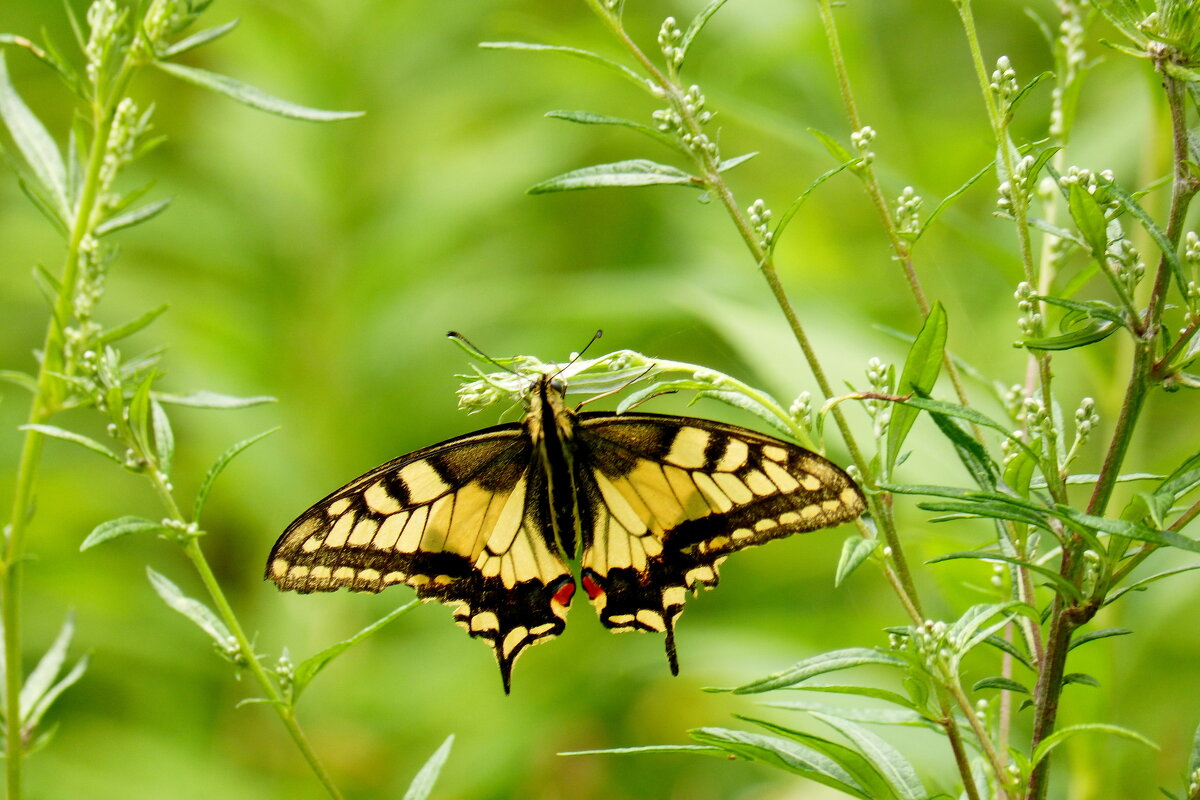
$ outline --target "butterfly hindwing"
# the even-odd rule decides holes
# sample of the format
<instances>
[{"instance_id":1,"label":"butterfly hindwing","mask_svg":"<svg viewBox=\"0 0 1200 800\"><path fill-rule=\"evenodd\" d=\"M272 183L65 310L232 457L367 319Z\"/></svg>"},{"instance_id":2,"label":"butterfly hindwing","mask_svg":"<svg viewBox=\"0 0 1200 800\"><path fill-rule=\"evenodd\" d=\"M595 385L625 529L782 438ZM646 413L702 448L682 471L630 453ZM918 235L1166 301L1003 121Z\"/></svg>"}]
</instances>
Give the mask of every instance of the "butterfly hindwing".
<instances>
[{"instance_id":1,"label":"butterfly hindwing","mask_svg":"<svg viewBox=\"0 0 1200 800\"><path fill-rule=\"evenodd\" d=\"M617 631L637 630L665 632L672 671L677 672L673 634L674 622L683 609L687 591L717 584L719 563L731 552L796 533L834 525L858 516L866 507L861 493L846 473L824 458L803 448L739 427L690 418L632 414L618 415L596 413L579 415L576 437L581 485L592 507L595 523L582 545L582 583L605 625Z\"/></svg>"},{"instance_id":2,"label":"butterfly hindwing","mask_svg":"<svg viewBox=\"0 0 1200 800\"><path fill-rule=\"evenodd\" d=\"M320 501L293 522L275 544L266 573L280 588L307 592L343 589L377 592L397 582L412 586L420 598L457 606L454 619L474 637L481 637L494 648L507 691L513 663L525 648L561 634L574 584L558 545L544 534L550 528L545 516L546 477L533 460L533 445L523 425L515 424L494 427L423 449L378 467Z\"/></svg>"}]
</instances>

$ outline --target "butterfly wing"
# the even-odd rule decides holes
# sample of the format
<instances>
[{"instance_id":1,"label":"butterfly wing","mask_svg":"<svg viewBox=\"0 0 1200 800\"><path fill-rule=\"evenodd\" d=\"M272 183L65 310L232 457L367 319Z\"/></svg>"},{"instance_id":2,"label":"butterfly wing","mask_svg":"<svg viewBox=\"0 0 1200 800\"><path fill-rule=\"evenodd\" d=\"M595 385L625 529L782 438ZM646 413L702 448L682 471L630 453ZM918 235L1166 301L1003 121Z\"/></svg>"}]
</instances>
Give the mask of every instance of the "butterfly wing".
<instances>
[{"instance_id":1,"label":"butterfly wing","mask_svg":"<svg viewBox=\"0 0 1200 800\"><path fill-rule=\"evenodd\" d=\"M840 468L809 450L744 428L681 416L580 414L576 432L581 487L593 510L594 524L583 542L581 580L604 625L619 632L634 630L664 632L672 673L678 673L673 634L675 620L682 612L687 592L718 583L718 565L729 553L796 533L834 525L857 517L865 510L865 499L851 478Z\"/></svg>"},{"instance_id":2,"label":"butterfly wing","mask_svg":"<svg viewBox=\"0 0 1200 800\"><path fill-rule=\"evenodd\" d=\"M574 584L557 543L542 533L548 530L545 476L533 464L533 445L522 425L500 425L420 450L382 465L329 495L292 522L273 547L265 574L281 589L305 593L340 589L377 592L397 582L412 586L420 598L455 605L454 619L474 637L482 638L494 649L507 693L513 663L525 648L561 634Z\"/></svg>"}]
</instances>

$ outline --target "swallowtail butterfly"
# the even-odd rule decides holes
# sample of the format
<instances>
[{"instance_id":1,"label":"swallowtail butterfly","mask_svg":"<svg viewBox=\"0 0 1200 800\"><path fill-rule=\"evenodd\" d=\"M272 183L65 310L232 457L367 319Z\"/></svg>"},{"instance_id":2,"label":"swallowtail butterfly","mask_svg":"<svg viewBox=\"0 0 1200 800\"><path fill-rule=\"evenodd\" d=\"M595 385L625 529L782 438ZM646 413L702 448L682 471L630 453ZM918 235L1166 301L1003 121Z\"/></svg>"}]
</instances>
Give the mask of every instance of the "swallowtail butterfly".
<instances>
[{"instance_id":1,"label":"swallowtail butterfly","mask_svg":"<svg viewBox=\"0 0 1200 800\"><path fill-rule=\"evenodd\" d=\"M436 444L385 463L325 497L292 522L272 548L265 575L281 589L306 593L340 589L377 592L396 583L413 587L420 598L456 606L455 622L493 647L507 694L513 665L524 649L562 634L577 582L566 560L578 556L578 581L605 626L615 631L663 632L671 673L678 674L674 629L688 593L717 585L719 563L737 550L854 519L865 511L864 497L850 476L828 460L796 445L740 427L688 417L638 413L578 412L566 407L564 383L543 373L529 387L523 421L494 426Z\"/></svg>"}]
</instances>

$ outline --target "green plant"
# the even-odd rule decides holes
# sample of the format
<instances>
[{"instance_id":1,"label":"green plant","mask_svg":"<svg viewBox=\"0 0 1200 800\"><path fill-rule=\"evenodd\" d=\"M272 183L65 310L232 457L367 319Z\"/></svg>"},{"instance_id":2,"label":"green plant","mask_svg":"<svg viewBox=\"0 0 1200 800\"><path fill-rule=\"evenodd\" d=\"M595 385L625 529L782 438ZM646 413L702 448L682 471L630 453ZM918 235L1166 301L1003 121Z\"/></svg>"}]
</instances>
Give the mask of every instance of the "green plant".
<instances>
[{"instance_id":1,"label":"green plant","mask_svg":"<svg viewBox=\"0 0 1200 800\"><path fill-rule=\"evenodd\" d=\"M657 53L644 52L624 25L624 0L584 0L627 57L623 62L575 47L514 42L486 42L487 48L570 55L604 67L639 87L659 105L651 124L587 111L552 111L547 116L574 123L629 128L671 151L671 164L639 158L583 167L536 184L530 193L672 184L692 188L725 211L771 290L821 392L824 405L810 424L805 398L786 424L820 441L824 419L831 418L870 497L870 515L844 547L838 580L868 560L879 566L909 621L891 629L888 647L851 647L804 659L788 669L730 690L741 695L788 689L870 698L885 706L852 710L799 700L773 705L802 711L841 734L840 742L767 720L752 719L766 734L710 727L692 731L697 745L621 749L613 752L698 751L759 761L863 798L922 798L934 795L909 758L862 722L926 727L944 736L963 797L1046 798L1053 750L1083 732L1105 732L1151 744L1135 732L1107 722L1059 726L1060 698L1068 684L1096 685L1094 677L1067 671L1069 653L1084 644L1129 633L1124 628L1087 628L1099 612L1131 591L1198 567L1195 563L1146 575L1134 571L1162 547L1200 553L1200 543L1181 533L1199 514L1200 452L1162 475L1127 471L1126 459L1151 392L1200 389L1194 366L1200 356L1200 243L1184 222L1200 183L1199 159L1187 119L1200 100L1200 11L1193 3L1161 0L1151 9L1135 1L1056 1L1059 25L1041 24L1057 68L1021 85L1014 65L1003 55L987 67L970 0L954 0L997 155L920 220L921 198L908 186L891 203L875 167L874 129L861 120L830 0L816 4L842 95L850 145L822 131L811 131L835 160L774 223L764 200L738 201L725 174L755 154L723 154L705 91L682 74L698 35L726 0L712 1L683 28L670 16L659 29ZM816 189L842 173L857 178L874 207L923 323L901 371L875 360L868 366L866 386L838 395L776 269L776 249L786 228ZM958 362L947 349L956 312L928 299L915 253L931 223L952 201L991 175L996 183L996 214L1012 223L1021 346L1029 353L1026 374L1010 388ZM1070 165L1067 159L1076 106L1091 62L1085 47L1099 16L1130 42L1112 46L1152 63L1170 116L1170 176L1133 191L1108 172ZM965 559L997 565L989 600L946 622L929 619L905 550L915 536L897 521L896 502L902 496L929 497L917 507L941 514L932 521L985 520L993 536L989 545L939 556L935 562ZM1122 402L1097 471L1080 471L1081 448L1100 433L1095 401L1056 381L1051 363L1118 335L1130 348ZM914 483L903 469L907 436L921 411L937 425L973 484L970 488ZM655 383L638 396L683 388L756 409L772 423L785 404L694 367L687 385L650 373ZM894 671L901 691L864 684L811 685L808 679L867 664ZM1033 140L1013 132L1026 98L1044 85L1051 86L1050 112ZM861 442L842 408L847 401L858 402L873 424L870 444ZM655 360L628 354L595 360L587 368L616 364L613 380L629 377L632 361L656 367ZM987 644L993 676L965 685L963 660L982 658ZM1171 188L1165 225L1147 209L1147 196L1164 184ZM977 411L964 375L976 376L1000 414ZM1116 487L1126 481L1139 487L1118 512L1112 508ZM1195 754L1183 796L1200 797ZM1073 432L1060 408L1075 404ZM1144 281L1148 259L1155 262L1151 281ZM954 401L933 398L948 388Z\"/></svg>"},{"instance_id":2,"label":"green plant","mask_svg":"<svg viewBox=\"0 0 1200 800\"><path fill-rule=\"evenodd\" d=\"M187 617L211 638L218 654L252 678L262 696L244 701L268 703L330 797L343 796L297 722L296 704L305 687L332 659L415 606L415 601L395 610L353 636L295 665L285 650L272 672L253 646L202 550L201 516L214 481L236 456L271 431L232 445L207 471L189 508L184 507L172 482L176 443L167 407L241 408L271 401L268 397L240 398L204 391L181 395L159 389L161 349L133 356L124 351L125 340L153 323L166 309L159 306L124 324L107 325L98 310L117 251L113 234L149 221L167 209L169 199L145 201L153 184L127 189L121 180L128 166L164 140L152 134L153 104L132 99L130 85L148 67L225 95L253 108L300 120L331 121L358 116L357 112L320 111L281 100L237 80L176 62L177 57L233 31L236 21L182 36L210 4L205 0L154 0L132 3L96 0L88 7L86 27L70 19L83 62L78 65L49 41L40 45L17 35L0 35L0 43L20 48L54 71L79 103L76 119L63 147L17 94L0 54L0 113L15 149L5 154L24 192L66 242L59 274L38 267L33 274L51 309L36 374L5 370L0 376L32 395L0 569L4 637L2 709L7 798L22 797L22 767L26 754L49 739L43 716L59 695L84 675L86 655L60 679L74 629L71 617L33 672L22 673L21 567L30 554L28 544L41 451L47 437L78 444L147 481L161 505L161 519L125 516L100 524L81 542L81 551L133 533L151 533L178 544L203 585L212 606L184 594L170 579L148 568L150 584L167 605ZM51 423L52 418L74 408L98 414L115 446ZM419 800L427 796L452 742L448 738L414 780L407 796Z\"/></svg>"}]
</instances>

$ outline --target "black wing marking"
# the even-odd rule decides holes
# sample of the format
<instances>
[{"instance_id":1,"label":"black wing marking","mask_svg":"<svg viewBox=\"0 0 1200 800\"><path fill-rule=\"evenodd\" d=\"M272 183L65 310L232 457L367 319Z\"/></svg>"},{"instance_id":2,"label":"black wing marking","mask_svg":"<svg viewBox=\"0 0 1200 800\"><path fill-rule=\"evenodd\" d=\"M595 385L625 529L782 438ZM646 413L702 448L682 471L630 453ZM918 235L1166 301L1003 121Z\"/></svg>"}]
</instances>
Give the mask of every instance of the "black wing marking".
<instances>
[{"instance_id":1,"label":"black wing marking","mask_svg":"<svg viewBox=\"0 0 1200 800\"><path fill-rule=\"evenodd\" d=\"M594 513L595 522L583 544L581 581L604 625L618 631L664 631L671 672L678 672L673 626L684 606L687 591L718 584L718 565L729 553L797 533L835 525L861 515L866 505L860 490L843 470L819 455L792 444L739 427L690 418L653 415L617 415L581 414L575 439L581 456L580 487Z\"/></svg>"},{"instance_id":2,"label":"black wing marking","mask_svg":"<svg viewBox=\"0 0 1200 800\"><path fill-rule=\"evenodd\" d=\"M377 592L397 582L412 586L420 598L455 605L454 620L474 637L482 638L494 649L507 693L514 661L527 647L551 639L564 631L566 612L575 586L558 545L542 532L548 529L545 477L533 464L533 445L521 424L494 427L425 448L382 465L329 495L292 522L273 547L265 574L281 589L305 593L342 589Z\"/></svg>"}]
</instances>

